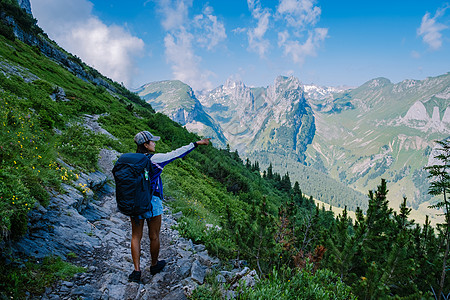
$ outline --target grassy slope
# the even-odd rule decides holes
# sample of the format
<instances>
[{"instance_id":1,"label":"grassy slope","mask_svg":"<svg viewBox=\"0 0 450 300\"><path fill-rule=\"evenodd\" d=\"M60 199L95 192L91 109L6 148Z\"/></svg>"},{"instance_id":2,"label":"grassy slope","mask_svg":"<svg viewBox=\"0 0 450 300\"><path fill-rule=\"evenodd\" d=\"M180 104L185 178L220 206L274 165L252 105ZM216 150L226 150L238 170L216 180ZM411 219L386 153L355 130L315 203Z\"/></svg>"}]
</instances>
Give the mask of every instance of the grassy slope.
<instances>
[{"instance_id":1,"label":"grassy slope","mask_svg":"<svg viewBox=\"0 0 450 300\"><path fill-rule=\"evenodd\" d=\"M35 111L36 119L43 120L49 109L55 122L51 124L63 133L59 135L51 128L42 128L43 132L51 136L54 142L46 151L51 151L53 156L49 161L56 161L57 156L79 169L95 169L96 162L86 157L84 152L77 155L77 151L87 147L86 142L94 139L93 133L83 132L86 136L74 135L74 131L69 131L70 125L82 120L83 114L104 114L99 120L104 128L119 140L114 141L102 136L95 140L96 144L88 149L98 153L101 148L112 148L121 152L134 151L133 135L140 130L148 130L163 137L157 147L157 151L165 152L198 139L199 137L190 133L164 115L152 113L146 109L134 104L133 112L126 108L132 102L120 95L113 95L104 89L79 79L56 63L19 41L12 42L0 36L0 54L2 62L9 65L22 66L26 71L39 77L37 81L26 83L19 77L8 74L9 78L1 77L2 88L25 99L13 98L20 109L26 113L31 108ZM249 205L244 202L236 195L227 191L226 185L208 175L208 167L216 160L222 160L224 165L231 165L250 182L251 189L257 189L269 196L271 211L275 212L283 196L263 182L258 175L246 170L242 163L236 162L228 152L208 147L208 151L197 150L188 157L169 166L164 176L168 186L167 194L179 197L181 202L174 204L190 216L189 209L192 200L198 204L195 217L202 221L196 224L204 229L207 222L219 225L224 206L227 202L238 214L247 214ZM70 101L66 102L52 101L49 96L57 86L62 87ZM64 143L70 144L71 152L60 151ZM3 164L13 164L9 156L4 156ZM23 164L22 169L31 168L30 164ZM60 174L53 175L58 184L61 180L56 180ZM73 136L77 140L69 140ZM96 155L90 158L95 160Z\"/></svg>"}]
</instances>

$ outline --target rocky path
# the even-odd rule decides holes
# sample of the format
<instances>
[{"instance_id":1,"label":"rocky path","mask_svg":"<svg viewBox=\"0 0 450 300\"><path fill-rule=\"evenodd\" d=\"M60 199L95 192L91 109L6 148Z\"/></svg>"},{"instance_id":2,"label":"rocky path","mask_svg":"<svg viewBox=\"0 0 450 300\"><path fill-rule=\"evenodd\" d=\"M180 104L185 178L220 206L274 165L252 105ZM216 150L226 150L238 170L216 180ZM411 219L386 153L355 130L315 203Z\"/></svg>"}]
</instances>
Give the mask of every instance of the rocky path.
<instances>
[{"instance_id":1,"label":"rocky path","mask_svg":"<svg viewBox=\"0 0 450 300\"><path fill-rule=\"evenodd\" d=\"M116 153L106 150L101 153L100 165L103 170L88 174L81 174L77 182L71 185L63 185L65 193L53 194L48 207L37 206L30 215L29 232L22 239L9 245L1 245L2 251L8 249L13 257L33 257L40 259L50 255L56 255L79 266L84 267L86 271L75 275L70 281L58 282L55 286L47 288L43 295L29 297L35 299L186 299L199 284L203 284L207 273L216 270L217 281L239 284L239 279L249 284L254 284L256 273L247 268L231 270L231 272L220 270L221 262L216 258L209 256L203 245L196 245L179 235L175 227L180 213L173 215L167 205L164 211L160 238L161 242L160 259L166 259L167 265L162 272L153 276L149 272L150 264L149 243L146 224L141 247L142 284L128 282L128 276L133 269L130 250L131 226L129 218L119 213L116 208L114 190L110 183L111 179L110 172ZM224 295L233 297L234 291L224 291Z\"/></svg>"},{"instance_id":2,"label":"rocky path","mask_svg":"<svg viewBox=\"0 0 450 300\"><path fill-rule=\"evenodd\" d=\"M90 299L186 299L185 292L189 292L197 285L203 283L206 272L209 267L218 266L219 260L210 258L202 245L195 245L190 241L180 237L177 231L171 228L177 222L168 209L165 210L161 232L161 245L160 258L166 260L167 264L163 272L152 276L149 271L150 262L149 247L149 241L146 227L143 240L141 262L143 269L142 284L128 282L128 275L133 269L130 251L130 238L131 226L128 218L115 212L115 201L112 194L104 197L102 205L97 207L95 213L100 216L108 216L93 222L95 236L99 238L99 244L93 247L93 251L89 251L72 260L75 264L83 266L87 269L86 273L77 274L71 282L62 282L52 289L50 289L43 295L42 299L71 299L75 298Z\"/></svg>"}]
</instances>

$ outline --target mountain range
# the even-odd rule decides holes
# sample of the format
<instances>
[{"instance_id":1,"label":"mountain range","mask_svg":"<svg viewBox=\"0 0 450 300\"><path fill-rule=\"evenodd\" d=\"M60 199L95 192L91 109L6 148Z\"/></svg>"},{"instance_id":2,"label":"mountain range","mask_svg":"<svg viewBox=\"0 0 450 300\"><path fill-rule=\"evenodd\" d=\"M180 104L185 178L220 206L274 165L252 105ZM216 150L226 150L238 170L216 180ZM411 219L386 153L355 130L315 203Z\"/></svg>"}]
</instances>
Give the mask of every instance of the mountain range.
<instances>
[{"instance_id":1,"label":"mountain range","mask_svg":"<svg viewBox=\"0 0 450 300\"><path fill-rule=\"evenodd\" d=\"M389 184L391 203L395 209L406 196L408 205L413 208L415 218L422 219L425 214L433 214L427 207L433 199L428 194L427 174L423 169L433 158L434 141L446 138L450 135L450 73L421 80L406 80L395 84L384 78L373 79L356 88L336 88L302 84L297 78L280 76L275 79L273 84L266 87L248 87L243 82L229 80L223 85L208 91L195 92L187 85L179 81L163 81L146 84L137 91L138 95L153 106L156 110L165 114L188 129L205 136L213 137L215 145L222 148L227 145L233 150L237 150L241 157L260 162L261 172L271 164L275 170L283 175L287 172L293 181L298 181L304 193L337 207L347 207L352 210L364 205L367 191L373 189L379 184L380 178L385 178Z\"/></svg>"}]
</instances>

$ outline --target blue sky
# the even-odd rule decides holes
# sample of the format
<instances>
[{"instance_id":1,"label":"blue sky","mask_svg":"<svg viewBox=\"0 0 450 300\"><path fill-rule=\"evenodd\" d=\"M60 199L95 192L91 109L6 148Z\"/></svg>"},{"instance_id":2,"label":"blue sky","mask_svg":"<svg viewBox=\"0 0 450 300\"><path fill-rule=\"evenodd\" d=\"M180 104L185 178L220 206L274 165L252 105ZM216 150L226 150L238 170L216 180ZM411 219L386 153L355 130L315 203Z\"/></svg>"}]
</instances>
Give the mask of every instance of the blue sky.
<instances>
[{"instance_id":1,"label":"blue sky","mask_svg":"<svg viewBox=\"0 0 450 300\"><path fill-rule=\"evenodd\" d=\"M90 0L30 0L34 17L47 34L61 46L107 76L133 89L150 82L171 79L179 79L197 90L213 88L225 83L227 79L240 80L250 86L267 86L272 84L278 75L294 75L307 85L311 83L324 86L358 86L371 79L378 77L386 77L395 83L407 79L419 79L444 74L450 71L450 2L430 0L361 1L301 0L212 0L207 1L185 0Z\"/></svg>"}]
</instances>

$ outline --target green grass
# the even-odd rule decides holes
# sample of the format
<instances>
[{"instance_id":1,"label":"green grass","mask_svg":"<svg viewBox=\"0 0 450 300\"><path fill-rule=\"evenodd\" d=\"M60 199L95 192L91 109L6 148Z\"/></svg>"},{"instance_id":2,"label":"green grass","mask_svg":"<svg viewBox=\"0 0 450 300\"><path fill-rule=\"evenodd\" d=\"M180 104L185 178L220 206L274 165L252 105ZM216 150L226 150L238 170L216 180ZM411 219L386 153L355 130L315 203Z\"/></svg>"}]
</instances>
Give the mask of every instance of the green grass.
<instances>
[{"instance_id":1,"label":"green grass","mask_svg":"<svg viewBox=\"0 0 450 300\"><path fill-rule=\"evenodd\" d=\"M46 287L49 287L58 280L67 280L77 273L85 272L85 269L74 265L64 261L59 257L46 257L42 261L36 260L30 260L15 262L20 267L16 267L11 264L6 264L0 261L0 297L6 299L24 299L32 295L38 296L44 292Z\"/></svg>"}]
</instances>

